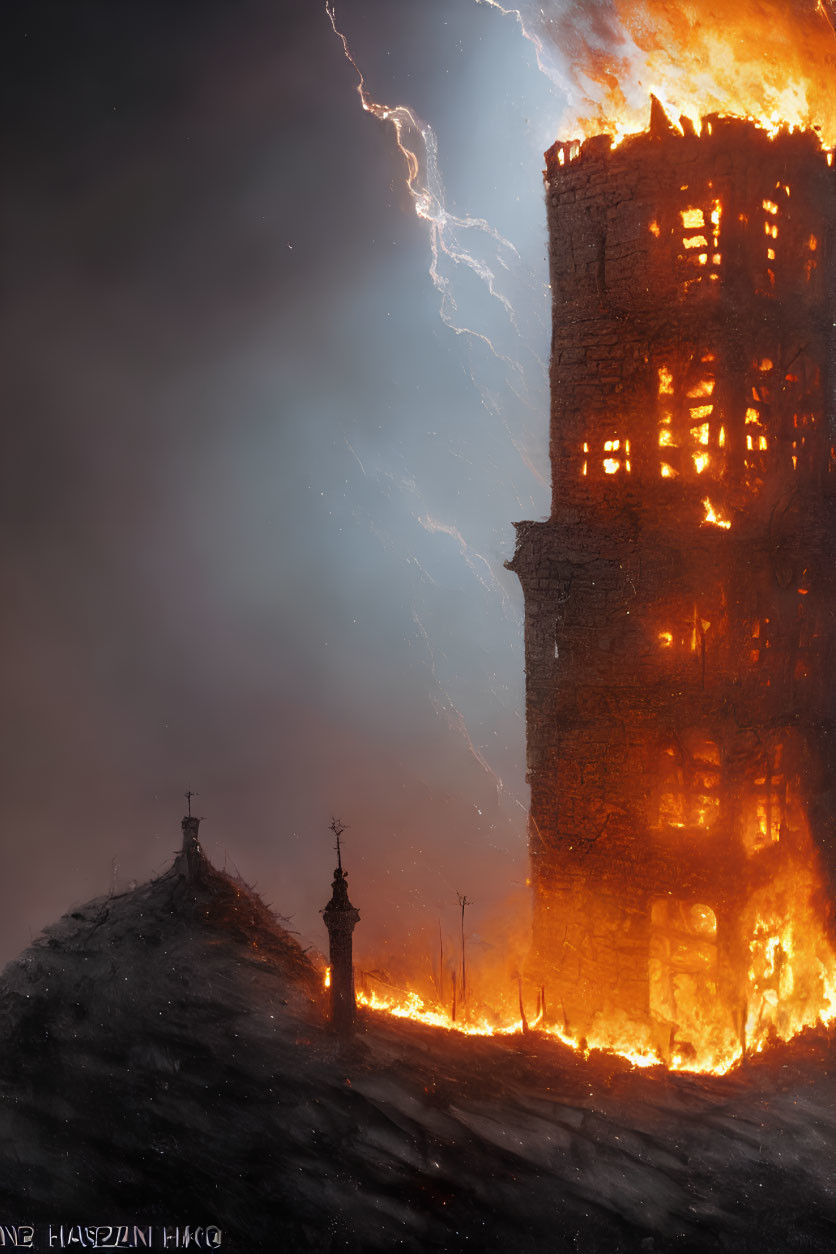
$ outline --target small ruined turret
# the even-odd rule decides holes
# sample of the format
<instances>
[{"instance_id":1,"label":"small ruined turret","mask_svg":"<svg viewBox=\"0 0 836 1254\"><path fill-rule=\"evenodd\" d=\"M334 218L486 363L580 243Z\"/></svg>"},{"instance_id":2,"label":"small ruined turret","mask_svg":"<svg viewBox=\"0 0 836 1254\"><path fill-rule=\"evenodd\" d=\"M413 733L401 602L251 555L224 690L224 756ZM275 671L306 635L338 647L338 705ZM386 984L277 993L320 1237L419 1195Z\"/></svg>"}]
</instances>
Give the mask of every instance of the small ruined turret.
<instances>
[{"instance_id":1,"label":"small ruined turret","mask_svg":"<svg viewBox=\"0 0 836 1254\"><path fill-rule=\"evenodd\" d=\"M200 822L200 818L191 814L191 798L197 794L190 791L186 793L188 803L188 814L181 819L182 839L182 845L175 861L175 868L180 871L187 883L195 884L200 881L206 861L198 837Z\"/></svg>"},{"instance_id":2,"label":"small ruined turret","mask_svg":"<svg viewBox=\"0 0 836 1254\"><path fill-rule=\"evenodd\" d=\"M335 870L331 898L323 911L323 918L329 934L330 950L330 969L331 1023L334 1031L341 1035L348 1035L353 1031L356 1007L352 953L352 933L360 917L359 912L350 902L347 889L347 873L342 869L340 847L337 841L338 866Z\"/></svg>"},{"instance_id":3,"label":"small ruined turret","mask_svg":"<svg viewBox=\"0 0 836 1254\"><path fill-rule=\"evenodd\" d=\"M201 868L203 863L203 855L198 838L200 819L195 816L188 815L183 817L181 824L183 836L181 855L183 871L188 882L194 883L199 880Z\"/></svg>"}]
</instances>

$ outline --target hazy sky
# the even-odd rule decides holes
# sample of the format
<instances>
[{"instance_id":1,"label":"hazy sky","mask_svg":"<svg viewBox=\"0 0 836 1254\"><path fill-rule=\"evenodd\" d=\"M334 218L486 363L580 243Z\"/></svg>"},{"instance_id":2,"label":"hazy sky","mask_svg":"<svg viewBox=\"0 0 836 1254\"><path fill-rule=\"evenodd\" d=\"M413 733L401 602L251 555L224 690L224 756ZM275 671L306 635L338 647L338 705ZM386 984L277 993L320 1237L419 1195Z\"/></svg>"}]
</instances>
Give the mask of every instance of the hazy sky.
<instances>
[{"instance_id":1,"label":"hazy sky","mask_svg":"<svg viewBox=\"0 0 836 1254\"><path fill-rule=\"evenodd\" d=\"M507 244L479 226L459 227L456 245L474 253L473 267L441 258L446 318L489 335L506 361L493 361L483 341L446 327L429 270L431 231L414 213L392 129L364 112L323 4L280 0L10 0L4 8L2 246L3 749L0 794L5 862L0 958L9 959L70 905L109 889L114 858L121 886L161 869L179 844L185 789L195 789L208 855L239 870L311 943L326 944L318 912L330 895L332 813L346 822L351 893L363 917L356 944L372 955L426 924L454 926L456 888L475 898L474 929L525 879L526 855L521 592L502 562L513 553L513 521L548 512L546 359L549 329L541 153L555 137L562 106L514 21L472 0L344 0L335 13L376 100L410 106L435 132L448 214L483 219Z\"/></svg>"}]
</instances>

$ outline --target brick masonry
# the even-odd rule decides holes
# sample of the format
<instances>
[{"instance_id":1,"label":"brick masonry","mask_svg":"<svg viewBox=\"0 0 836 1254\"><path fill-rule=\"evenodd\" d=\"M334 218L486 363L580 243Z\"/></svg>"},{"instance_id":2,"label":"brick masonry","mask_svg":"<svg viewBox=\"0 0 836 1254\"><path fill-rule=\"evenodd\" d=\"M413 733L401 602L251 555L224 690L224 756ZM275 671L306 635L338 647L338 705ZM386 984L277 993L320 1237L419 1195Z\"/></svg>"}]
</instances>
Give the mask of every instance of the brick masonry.
<instances>
[{"instance_id":1,"label":"brick masonry","mask_svg":"<svg viewBox=\"0 0 836 1254\"><path fill-rule=\"evenodd\" d=\"M579 145L557 144L545 155L553 310L551 434L553 509L548 522L520 522L513 568L524 586L531 873L535 896L534 975L552 990L549 1000L574 1030L588 1031L603 1014L653 1024L676 1017L663 1003L678 980L700 981L701 962L743 1032L750 919L790 857L836 870L833 721L836 360L836 171L812 133L767 133L740 119L704 118L701 134L679 133L655 106L650 130L615 147L605 135Z\"/></svg>"}]
</instances>

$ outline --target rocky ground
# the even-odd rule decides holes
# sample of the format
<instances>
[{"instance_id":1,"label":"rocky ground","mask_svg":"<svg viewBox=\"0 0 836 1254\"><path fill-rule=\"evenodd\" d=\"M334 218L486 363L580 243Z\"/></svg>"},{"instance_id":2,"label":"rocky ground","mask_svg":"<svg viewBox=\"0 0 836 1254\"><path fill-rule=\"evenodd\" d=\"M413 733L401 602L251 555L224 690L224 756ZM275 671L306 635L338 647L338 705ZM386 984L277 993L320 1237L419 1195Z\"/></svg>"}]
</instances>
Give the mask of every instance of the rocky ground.
<instances>
[{"instance_id":1,"label":"rocky ground","mask_svg":"<svg viewBox=\"0 0 836 1254\"><path fill-rule=\"evenodd\" d=\"M836 1245L836 1081L830 1041L812 1036L720 1080L640 1071L603 1055L584 1059L553 1041L469 1038L368 1015L351 1047L340 1049L324 1026L325 1004L318 977L300 948L247 886L205 865L195 888L179 858L170 872L130 893L97 900L64 916L3 972L0 982L0 1224L36 1224L36 1248L47 1248L47 1224L218 1225L225 1250L244 1251L502 1250L614 1254L632 1250L829 1251Z\"/></svg>"}]
</instances>

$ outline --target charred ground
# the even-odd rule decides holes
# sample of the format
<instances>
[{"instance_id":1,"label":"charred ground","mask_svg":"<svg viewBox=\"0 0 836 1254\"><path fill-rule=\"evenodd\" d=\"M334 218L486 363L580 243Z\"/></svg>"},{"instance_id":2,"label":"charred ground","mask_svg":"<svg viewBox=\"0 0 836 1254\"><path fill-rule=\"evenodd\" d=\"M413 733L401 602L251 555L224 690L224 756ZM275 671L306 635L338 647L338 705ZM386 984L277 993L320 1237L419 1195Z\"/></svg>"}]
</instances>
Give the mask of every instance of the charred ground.
<instances>
[{"instance_id":1,"label":"charred ground","mask_svg":"<svg viewBox=\"0 0 836 1254\"><path fill-rule=\"evenodd\" d=\"M91 901L51 927L2 974L0 1069L0 1207L7 1222L218 1224L229 1250L501 1249L507 1251L754 1250L830 1250L836 1231L832 1166L836 1137L836 1087L830 1043L811 1035L721 1080L635 1071L617 1059L593 1053L587 1060L558 1044L525 1038L466 1038L367 1014L352 1045L340 1048L327 1030L320 979L303 951L251 889L204 863L197 883L190 882L181 857L169 872L130 893Z\"/></svg>"}]
</instances>

